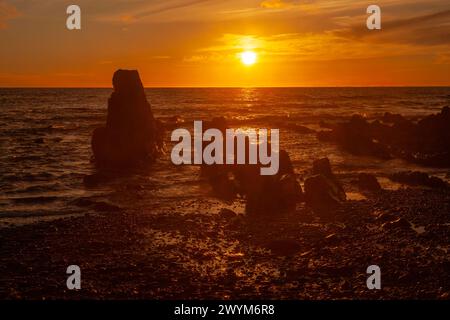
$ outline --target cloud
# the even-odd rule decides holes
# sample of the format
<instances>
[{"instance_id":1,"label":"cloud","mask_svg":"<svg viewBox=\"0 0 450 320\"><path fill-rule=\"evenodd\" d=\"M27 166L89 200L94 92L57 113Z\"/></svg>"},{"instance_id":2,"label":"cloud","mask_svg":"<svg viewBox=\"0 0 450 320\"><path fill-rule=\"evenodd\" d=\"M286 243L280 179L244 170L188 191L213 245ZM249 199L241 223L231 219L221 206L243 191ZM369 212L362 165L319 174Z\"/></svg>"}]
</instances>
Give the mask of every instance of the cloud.
<instances>
[{"instance_id":1,"label":"cloud","mask_svg":"<svg viewBox=\"0 0 450 320\"><path fill-rule=\"evenodd\" d=\"M159 7L150 9L151 10L146 10L137 14L136 15L137 18L142 18L151 15L165 12L173 10L179 9L196 5L205 2L210 1L208 0L192 0L190 1L177 1L173 3L170 3L164 6Z\"/></svg>"},{"instance_id":2,"label":"cloud","mask_svg":"<svg viewBox=\"0 0 450 320\"><path fill-rule=\"evenodd\" d=\"M265 0L261 2L260 6L264 8L272 9L276 9L285 8L293 6L297 4L299 4L300 1L290 0Z\"/></svg>"},{"instance_id":3,"label":"cloud","mask_svg":"<svg viewBox=\"0 0 450 320\"><path fill-rule=\"evenodd\" d=\"M199 49L193 56L185 58L185 61L193 62L224 61L229 61L236 58L237 54L246 50L254 50L262 57L267 60L292 61L327 61L353 58L358 59L380 57L386 54L385 47L382 46L369 48L365 43L361 43L339 37L331 33L287 33L267 36L248 35L240 34L225 34L217 40L215 45ZM405 52L400 49L401 45L396 47L395 52Z\"/></svg>"},{"instance_id":4,"label":"cloud","mask_svg":"<svg viewBox=\"0 0 450 320\"><path fill-rule=\"evenodd\" d=\"M402 43L417 46L427 46L450 45L450 10L441 11L423 15L400 19L398 19L382 22L382 30L375 32L368 30L365 26L360 24L334 31L335 35L345 38L352 39L356 41L363 41L383 43Z\"/></svg>"},{"instance_id":5,"label":"cloud","mask_svg":"<svg viewBox=\"0 0 450 320\"><path fill-rule=\"evenodd\" d=\"M442 44L450 41L450 28L436 30L423 29L421 33L415 35L415 42L410 38L403 41L395 41L395 38L387 41L363 37L357 38L348 31L301 32L283 33L262 36L254 34L234 34L230 33L224 34L215 40L211 45L199 48L184 58L184 61L192 63L205 63L216 61L225 63L234 61L242 51L253 50L265 61L282 63L300 61L333 61L375 59L394 57L433 56L436 63L449 63L448 45ZM414 21L430 21L426 16L421 19L414 19ZM393 25L401 26L401 23L393 23ZM428 34L433 36L428 38L424 36ZM398 35L394 31L392 35ZM429 45L433 45L432 50Z\"/></svg>"},{"instance_id":6,"label":"cloud","mask_svg":"<svg viewBox=\"0 0 450 320\"><path fill-rule=\"evenodd\" d=\"M4 0L0 0L0 29L3 29L7 27L7 21L15 18L19 16L20 14L18 10L15 7Z\"/></svg>"},{"instance_id":7,"label":"cloud","mask_svg":"<svg viewBox=\"0 0 450 320\"><path fill-rule=\"evenodd\" d=\"M130 3L127 7L121 7L120 12L116 10L104 12L98 15L99 20L104 21L130 23L134 23L140 21L148 21L158 16L163 17L161 21L170 21L174 17L180 18L179 14L183 10L188 13L191 8L200 5L214 3L212 0L166 0L164 1ZM181 18L185 18L187 14L182 14Z\"/></svg>"}]
</instances>

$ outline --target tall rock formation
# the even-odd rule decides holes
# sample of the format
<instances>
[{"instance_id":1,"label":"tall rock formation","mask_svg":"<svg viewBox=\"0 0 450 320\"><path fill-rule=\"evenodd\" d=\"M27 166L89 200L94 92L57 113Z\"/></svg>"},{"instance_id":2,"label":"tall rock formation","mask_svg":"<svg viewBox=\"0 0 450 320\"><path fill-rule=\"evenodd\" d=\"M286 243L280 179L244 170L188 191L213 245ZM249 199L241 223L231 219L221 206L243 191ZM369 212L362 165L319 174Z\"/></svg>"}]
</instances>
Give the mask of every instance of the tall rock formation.
<instances>
[{"instance_id":1,"label":"tall rock formation","mask_svg":"<svg viewBox=\"0 0 450 320\"><path fill-rule=\"evenodd\" d=\"M95 128L92 139L92 147L96 164L101 167L130 167L146 163L153 162L157 157L163 146L163 132L162 127L158 121L154 118L150 105L147 101L142 83L137 70L119 70L114 73L112 82L114 90L108 102L108 110L106 127Z\"/></svg>"}]
</instances>

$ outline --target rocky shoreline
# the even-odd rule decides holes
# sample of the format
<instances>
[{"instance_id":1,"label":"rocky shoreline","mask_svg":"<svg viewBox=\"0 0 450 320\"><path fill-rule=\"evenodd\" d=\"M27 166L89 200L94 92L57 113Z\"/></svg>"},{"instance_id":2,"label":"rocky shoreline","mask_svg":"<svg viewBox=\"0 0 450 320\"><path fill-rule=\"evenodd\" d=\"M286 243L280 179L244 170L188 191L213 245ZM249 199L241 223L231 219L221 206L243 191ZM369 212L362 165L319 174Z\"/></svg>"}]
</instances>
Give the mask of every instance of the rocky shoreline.
<instances>
[{"instance_id":1,"label":"rocky shoreline","mask_svg":"<svg viewBox=\"0 0 450 320\"><path fill-rule=\"evenodd\" d=\"M258 165L201 165L197 174L209 196L194 198L175 196L169 204L130 209L124 209L111 203L93 201L83 198L73 200L80 208L88 208L96 213L21 226L11 226L0 229L0 299L315 299L449 299L450 289L450 217L450 187L446 181L419 171L404 171L386 175L389 179L405 186L397 190L384 189L374 174L355 172L343 179L328 158L315 159L309 168L295 168L287 151L281 149L279 172L272 176L260 176ZM113 77L114 91L109 99L106 125L95 129L92 138L93 159L97 172L83 177L86 189L100 184L110 170L124 170L154 163L163 151L163 123L154 118L137 71L118 70ZM316 134L319 140L333 143L351 154L386 159L394 157L421 164L448 167L450 111L447 106L438 114L413 122L399 115L385 114L382 120L370 122L360 116L353 116L348 122L336 124L321 124L325 131L316 132L300 125L290 129L307 134ZM82 274L82 290L70 292L66 287L66 267L74 264L80 266ZM381 268L382 290L368 290L366 268L376 264ZM217 128L222 131L229 127L226 118L220 117L211 120L206 127ZM119 190L121 195L139 196L141 185ZM359 200L349 197L349 189L362 195Z\"/></svg>"},{"instance_id":2,"label":"rocky shoreline","mask_svg":"<svg viewBox=\"0 0 450 320\"><path fill-rule=\"evenodd\" d=\"M209 200L174 205L172 210L140 212L111 212L1 229L0 297L4 299L182 299L443 299L449 299L450 284L449 233L450 191L418 187L383 192L367 200L346 202L334 211L334 219L321 218L303 204L298 205L295 211L278 216L252 217L226 209L212 214ZM66 289L66 267L71 264L78 264L82 271L82 291L70 291ZM365 269L372 264L380 265L382 273L382 290L367 290Z\"/></svg>"}]
</instances>

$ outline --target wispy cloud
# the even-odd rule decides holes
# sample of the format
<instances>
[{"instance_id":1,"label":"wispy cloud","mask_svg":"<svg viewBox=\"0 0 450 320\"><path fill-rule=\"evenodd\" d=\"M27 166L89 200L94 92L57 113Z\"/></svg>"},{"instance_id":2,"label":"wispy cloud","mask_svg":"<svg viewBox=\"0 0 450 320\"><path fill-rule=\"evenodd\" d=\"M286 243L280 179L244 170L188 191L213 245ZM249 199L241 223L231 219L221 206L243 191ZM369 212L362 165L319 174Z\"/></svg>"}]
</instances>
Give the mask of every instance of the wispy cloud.
<instances>
[{"instance_id":1,"label":"wispy cloud","mask_svg":"<svg viewBox=\"0 0 450 320\"><path fill-rule=\"evenodd\" d=\"M20 14L16 7L10 4L6 1L4 0L0 0L0 29L4 29L7 25L7 21L15 18L19 16L20 16Z\"/></svg>"},{"instance_id":2,"label":"wispy cloud","mask_svg":"<svg viewBox=\"0 0 450 320\"><path fill-rule=\"evenodd\" d=\"M165 1L165 4L161 6L140 12L135 15L137 19L141 18L146 17L151 15L165 12L179 9L187 7L194 6L198 4L210 1L211 0L192 0L190 1Z\"/></svg>"},{"instance_id":3,"label":"wispy cloud","mask_svg":"<svg viewBox=\"0 0 450 320\"><path fill-rule=\"evenodd\" d=\"M115 10L111 12L106 11L106 12L98 14L99 20L105 21L118 22L133 23L141 21L147 21L159 16L163 16L168 20L178 20L173 18L176 17L181 20L186 18L191 15L177 15L184 10L196 10L198 15L198 7L202 5L210 5L218 1L214 0L165 0L163 1L142 2L133 3L119 12Z\"/></svg>"},{"instance_id":4,"label":"wispy cloud","mask_svg":"<svg viewBox=\"0 0 450 320\"><path fill-rule=\"evenodd\" d=\"M274 9L285 8L300 4L301 2L302 1L294 0L265 0L261 2L260 6L264 8Z\"/></svg>"},{"instance_id":5,"label":"wispy cloud","mask_svg":"<svg viewBox=\"0 0 450 320\"><path fill-rule=\"evenodd\" d=\"M429 46L450 45L450 9L425 15L418 15L411 17L400 19L395 19L383 22L381 32L369 32L364 26L355 24L349 27L334 31L335 35L346 38L353 39L357 41L364 41L390 43L402 43L417 46Z\"/></svg>"}]
</instances>

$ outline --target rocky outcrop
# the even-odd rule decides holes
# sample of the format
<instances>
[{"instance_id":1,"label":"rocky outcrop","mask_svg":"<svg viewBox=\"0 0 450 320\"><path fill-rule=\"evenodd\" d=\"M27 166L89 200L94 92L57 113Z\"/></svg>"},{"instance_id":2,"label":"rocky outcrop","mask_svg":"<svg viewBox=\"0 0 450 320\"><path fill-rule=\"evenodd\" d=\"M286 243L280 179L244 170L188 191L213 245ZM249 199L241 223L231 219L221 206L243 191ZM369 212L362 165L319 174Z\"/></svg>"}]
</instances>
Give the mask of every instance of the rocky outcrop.
<instances>
[{"instance_id":1,"label":"rocky outcrop","mask_svg":"<svg viewBox=\"0 0 450 320\"><path fill-rule=\"evenodd\" d=\"M305 200L308 206L312 207L314 209L324 209L337 206L346 200L346 194L341 184L332 171L329 159L328 158L325 158L314 161L312 171L313 175L305 180L304 188L305 190Z\"/></svg>"},{"instance_id":2,"label":"rocky outcrop","mask_svg":"<svg viewBox=\"0 0 450 320\"><path fill-rule=\"evenodd\" d=\"M381 119L370 122L360 116L354 116L347 122L334 125L321 125L331 130L320 131L317 135L319 140L335 143L345 150L353 154L369 156L385 159L396 157L425 166L440 167L450 167L450 128L450 107L444 107L440 113L428 116L416 122L411 121L398 114L386 113Z\"/></svg>"},{"instance_id":3,"label":"rocky outcrop","mask_svg":"<svg viewBox=\"0 0 450 320\"><path fill-rule=\"evenodd\" d=\"M430 176L427 173L415 171L405 171L403 172L399 172L389 175L389 179L393 181L413 186L424 186L437 189L445 189L449 187L449 184L438 177Z\"/></svg>"},{"instance_id":4,"label":"rocky outcrop","mask_svg":"<svg viewBox=\"0 0 450 320\"><path fill-rule=\"evenodd\" d=\"M384 159L390 159L391 155L386 146L373 139L375 127L379 127L378 123L373 126L360 116L353 116L348 122L335 125L332 130L320 131L317 135L318 139L322 141L332 142L338 144L341 148L350 153L357 155L366 155Z\"/></svg>"},{"instance_id":5,"label":"rocky outcrop","mask_svg":"<svg viewBox=\"0 0 450 320\"><path fill-rule=\"evenodd\" d=\"M119 70L114 73L113 80L113 86L114 90L108 102L108 111L106 125L107 126L95 129L92 138L92 148L96 164L101 167L128 167L151 162L156 159L163 145L162 138L162 127L154 117L149 103L146 98L144 89L137 70Z\"/></svg>"},{"instance_id":6,"label":"rocky outcrop","mask_svg":"<svg viewBox=\"0 0 450 320\"><path fill-rule=\"evenodd\" d=\"M292 164L288 153L284 150L280 150L279 157L279 170L276 175L268 176L261 176L260 171L261 165L201 165L201 173L203 177L207 178L216 196L226 200L230 200L239 195L246 199L246 213L252 215L259 215L279 213L294 210L297 202L302 198L302 189L296 178ZM216 128L221 130L224 134L229 125L224 117L215 118L208 122L204 122L203 129L205 131L210 128ZM225 150L221 153L225 156Z\"/></svg>"},{"instance_id":7,"label":"rocky outcrop","mask_svg":"<svg viewBox=\"0 0 450 320\"><path fill-rule=\"evenodd\" d=\"M358 176L358 183L357 181L358 186L361 191L366 191L374 193L381 192L382 188L377 179L374 175L366 173L360 173Z\"/></svg>"}]
</instances>

